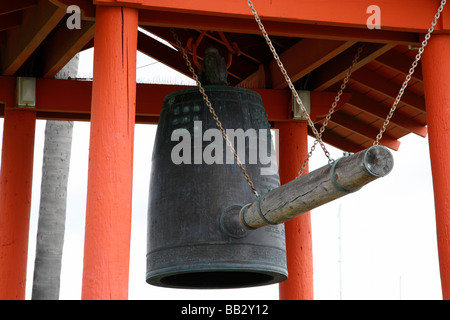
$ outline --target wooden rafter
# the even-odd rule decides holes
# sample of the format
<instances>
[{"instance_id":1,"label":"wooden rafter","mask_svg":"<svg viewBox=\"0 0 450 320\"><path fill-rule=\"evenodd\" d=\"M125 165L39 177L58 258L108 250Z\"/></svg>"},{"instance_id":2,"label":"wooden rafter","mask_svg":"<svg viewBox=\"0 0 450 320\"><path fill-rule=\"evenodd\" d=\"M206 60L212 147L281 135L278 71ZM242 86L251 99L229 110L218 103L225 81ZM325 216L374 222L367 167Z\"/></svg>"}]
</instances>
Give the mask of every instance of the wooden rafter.
<instances>
[{"instance_id":1,"label":"wooden rafter","mask_svg":"<svg viewBox=\"0 0 450 320\"><path fill-rule=\"evenodd\" d=\"M151 37L139 31L138 36L138 51L139 51L166 65L179 72L189 77L192 76L191 75L186 65L180 55L180 53L174 50Z\"/></svg>"},{"instance_id":2,"label":"wooden rafter","mask_svg":"<svg viewBox=\"0 0 450 320\"><path fill-rule=\"evenodd\" d=\"M75 5L79 7L81 11L83 20L87 20L94 21L95 19L96 6L93 4L92 0L48 0L59 7L64 9L66 10L68 6Z\"/></svg>"},{"instance_id":3,"label":"wooden rafter","mask_svg":"<svg viewBox=\"0 0 450 320\"><path fill-rule=\"evenodd\" d=\"M280 54L280 58L293 83L344 51L355 43L351 41L329 41L317 39L302 39L287 50ZM275 60L271 60L268 66L270 81L273 89L282 89L287 87L288 85ZM249 81L255 81L255 76L261 76L261 69L255 73L248 77ZM245 86L245 79L241 86Z\"/></svg>"},{"instance_id":4,"label":"wooden rafter","mask_svg":"<svg viewBox=\"0 0 450 320\"><path fill-rule=\"evenodd\" d=\"M376 58L376 61L392 69L407 75L414 59L408 57L402 54L395 50L391 50ZM414 73L412 79L423 82L422 70L419 61L419 64Z\"/></svg>"},{"instance_id":5,"label":"wooden rafter","mask_svg":"<svg viewBox=\"0 0 450 320\"><path fill-rule=\"evenodd\" d=\"M352 96L348 102L349 104L362 111L373 115L381 119L385 119L389 112L389 108L359 93L353 92ZM405 116L398 112L395 112L390 122L408 131L416 134L425 138L427 134L427 127L417 122L412 119Z\"/></svg>"},{"instance_id":6,"label":"wooden rafter","mask_svg":"<svg viewBox=\"0 0 450 320\"><path fill-rule=\"evenodd\" d=\"M375 128L367 124L362 122L341 112L338 112L333 114L331 121L356 133L363 136L368 139L374 141L376 137L380 130ZM392 137L387 133L385 133L380 141L381 144L397 151L401 143L398 140Z\"/></svg>"},{"instance_id":7,"label":"wooden rafter","mask_svg":"<svg viewBox=\"0 0 450 320\"><path fill-rule=\"evenodd\" d=\"M375 72L367 69L368 68L362 68L352 73L352 80L356 81L364 85L369 87L369 88L389 97L395 99L401 86L379 75ZM424 97L411 92L406 89L402 97L401 101L409 106L418 110L422 112L426 112L425 101Z\"/></svg>"},{"instance_id":8,"label":"wooden rafter","mask_svg":"<svg viewBox=\"0 0 450 320\"><path fill-rule=\"evenodd\" d=\"M350 152L354 152L355 153L364 149L365 148L361 146L350 141L345 139L345 137L340 136L334 133L329 130L326 130L323 134L322 136L322 140L328 144L344 151ZM314 137L312 131L308 126L308 134L313 137ZM316 152L321 152L321 150L317 150Z\"/></svg>"},{"instance_id":9,"label":"wooden rafter","mask_svg":"<svg viewBox=\"0 0 450 320\"><path fill-rule=\"evenodd\" d=\"M38 2L38 0L16 0L12 1L3 1L0 5L0 15L2 15L27 9L32 7L36 5Z\"/></svg>"},{"instance_id":10,"label":"wooden rafter","mask_svg":"<svg viewBox=\"0 0 450 320\"><path fill-rule=\"evenodd\" d=\"M286 51L280 56L291 79L294 82L311 72L347 49L353 45L354 41L327 41L316 39L304 39ZM272 77L273 89L279 89L286 88L288 85L281 73L275 60L270 63L270 68Z\"/></svg>"},{"instance_id":11,"label":"wooden rafter","mask_svg":"<svg viewBox=\"0 0 450 320\"><path fill-rule=\"evenodd\" d=\"M9 31L5 45L2 46L1 51L2 60L1 61L1 70L3 75L13 75L48 35L64 16L67 11L54 5L47 1L40 0L37 6L32 7L24 11L23 23L21 28L16 28Z\"/></svg>"},{"instance_id":12,"label":"wooden rafter","mask_svg":"<svg viewBox=\"0 0 450 320\"><path fill-rule=\"evenodd\" d=\"M168 28L164 28L154 27L143 26L142 29L162 39L174 47L176 47L176 43L171 32ZM182 30L176 30L176 32L181 41L185 43L187 42L187 40L191 35L189 32L189 30L185 30L181 29Z\"/></svg>"},{"instance_id":13,"label":"wooden rafter","mask_svg":"<svg viewBox=\"0 0 450 320\"><path fill-rule=\"evenodd\" d=\"M48 78L53 78L59 70L63 68L70 60L74 56L92 39L94 38L94 29L95 23L91 21L82 21L82 29L76 29L70 30L64 27L59 28L46 43L46 44L43 48L43 56L45 60L42 62L43 66L43 77Z\"/></svg>"},{"instance_id":14,"label":"wooden rafter","mask_svg":"<svg viewBox=\"0 0 450 320\"><path fill-rule=\"evenodd\" d=\"M320 67L313 71L309 78L309 89L313 91L323 91L341 80L345 77L361 44L356 44L333 59L324 64ZM396 45L390 44L378 44L366 43L363 47L360 57L353 70L354 72L377 57L383 54L394 47Z\"/></svg>"},{"instance_id":15,"label":"wooden rafter","mask_svg":"<svg viewBox=\"0 0 450 320\"><path fill-rule=\"evenodd\" d=\"M19 26L22 22L22 12L18 11L14 11L16 12L11 12L0 16L0 31L14 28Z\"/></svg>"}]
</instances>

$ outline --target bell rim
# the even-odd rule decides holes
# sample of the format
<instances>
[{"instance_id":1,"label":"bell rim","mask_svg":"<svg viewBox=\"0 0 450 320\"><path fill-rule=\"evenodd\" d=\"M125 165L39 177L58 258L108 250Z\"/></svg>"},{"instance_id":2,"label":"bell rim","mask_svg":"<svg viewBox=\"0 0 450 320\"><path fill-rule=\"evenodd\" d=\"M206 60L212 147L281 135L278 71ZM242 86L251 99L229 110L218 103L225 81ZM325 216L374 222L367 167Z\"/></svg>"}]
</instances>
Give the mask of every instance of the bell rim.
<instances>
[{"instance_id":1,"label":"bell rim","mask_svg":"<svg viewBox=\"0 0 450 320\"><path fill-rule=\"evenodd\" d=\"M182 289L233 289L255 287L276 284L287 280L288 276L287 270L280 268L273 268L269 269L253 267L227 267L221 262L220 267L216 266L186 268L184 267L172 267L161 270L152 271L147 273L146 278L146 282L151 285L162 287ZM193 275L199 275L222 276L227 273L239 277L239 285L236 281L228 285L204 285L197 279L191 282L196 285L183 284L173 281L173 279L183 280L183 276L191 277ZM248 281L242 281L242 276L248 276Z\"/></svg>"}]
</instances>

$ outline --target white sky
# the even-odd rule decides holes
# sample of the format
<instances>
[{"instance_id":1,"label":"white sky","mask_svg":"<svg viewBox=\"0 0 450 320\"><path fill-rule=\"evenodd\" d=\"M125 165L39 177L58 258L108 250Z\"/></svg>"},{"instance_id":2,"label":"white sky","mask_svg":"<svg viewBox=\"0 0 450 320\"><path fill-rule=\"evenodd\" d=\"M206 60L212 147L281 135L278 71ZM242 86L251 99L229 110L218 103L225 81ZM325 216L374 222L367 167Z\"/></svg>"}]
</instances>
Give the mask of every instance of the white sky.
<instances>
[{"instance_id":1,"label":"white sky","mask_svg":"<svg viewBox=\"0 0 450 320\"><path fill-rule=\"evenodd\" d=\"M432 181L427 139L412 134L401 139L402 144L398 152L392 151L395 159L394 170L386 177L373 182L357 192L312 211L312 225L315 299L383 299L442 299L439 274ZM146 229L147 202L149 187L151 156L156 125L136 125L135 138L132 239L131 244L129 299L278 299L278 285L236 290L190 290L161 288L148 285L145 281ZM76 122L74 127L71 168L69 179L66 228L61 284L61 299L80 299L81 293L89 138L89 122ZM35 157L26 298L30 300L34 263L45 122L38 120L36 130ZM186 83L185 79L170 70L138 53L138 82ZM92 49L82 54L80 62L79 77L92 77ZM318 147L310 163L310 170L323 166L328 162ZM342 151L329 147L333 158L342 157ZM341 242L339 242L339 207L341 214ZM3 132L3 119L0 119L0 138Z\"/></svg>"}]
</instances>

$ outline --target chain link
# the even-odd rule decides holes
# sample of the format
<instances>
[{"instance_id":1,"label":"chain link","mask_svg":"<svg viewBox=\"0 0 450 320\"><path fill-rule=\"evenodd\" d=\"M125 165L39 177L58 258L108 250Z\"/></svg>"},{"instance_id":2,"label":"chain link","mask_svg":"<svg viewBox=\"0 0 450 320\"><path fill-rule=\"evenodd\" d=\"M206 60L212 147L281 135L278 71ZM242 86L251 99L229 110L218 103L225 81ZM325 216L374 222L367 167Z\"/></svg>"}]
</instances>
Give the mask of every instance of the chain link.
<instances>
[{"instance_id":1,"label":"chain link","mask_svg":"<svg viewBox=\"0 0 450 320\"><path fill-rule=\"evenodd\" d=\"M362 45L358 50L356 55L350 67L338 93L319 131L316 128L297 92L286 70L269 37L267 32L264 27L251 0L246 0L256 21L282 73L297 103L305 116L308 123L315 137L314 143L298 174L298 177L302 175L317 144L319 143L330 164L334 163L334 161L326 147L322 139L322 135L336 107L345 88L353 69L362 52Z\"/></svg>"},{"instance_id":2,"label":"chain link","mask_svg":"<svg viewBox=\"0 0 450 320\"><path fill-rule=\"evenodd\" d=\"M246 180L256 198L260 197L254 185L242 163L239 158L237 153L227 135L210 101L193 67L184 48L181 43L178 36L172 27L170 30L176 42L179 49L180 49L184 59L191 73L193 78L197 85L202 96L204 101L213 117L227 145L233 154L235 160Z\"/></svg>"},{"instance_id":3,"label":"chain link","mask_svg":"<svg viewBox=\"0 0 450 320\"><path fill-rule=\"evenodd\" d=\"M361 45L358 50L354 58L350 67L347 71L346 75L342 83L333 103L319 131L320 138L321 138L330 120L344 91L351 75L354 68L361 55L364 45ZM306 168L310 158L311 158L316 146L319 141L316 139L313 144L301 168L298 173L298 177L302 176L304 171ZM328 162L331 166L335 161L334 159Z\"/></svg>"},{"instance_id":4,"label":"chain link","mask_svg":"<svg viewBox=\"0 0 450 320\"><path fill-rule=\"evenodd\" d=\"M374 145L378 145L398 105L415 70L421 58L425 48L427 45L433 31L441 14L446 3L446 0L442 0L437 12L431 25L422 43L418 53L415 58L415 60L412 64L412 66L409 70L409 72L405 79L405 80L386 118L373 144Z\"/></svg>"},{"instance_id":5,"label":"chain link","mask_svg":"<svg viewBox=\"0 0 450 320\"><path fill-rule=\"evenodd\" d=\"M353 68L361 52L362 48L360 47L351 67L348 71L340 90L337 95L327 116L322 126L318 132L315 127L296 91L267 33L255 9L251 0L246 0L264 37L286 81L303 113L307 119L308 123L312 130L316 139L308 155L299 172L298 176L302 175L312 154L316 147L317 143L319 143L328 159L330 164L334 163L334 162L326 148L322 139L322 135L333 113L351 74ZM418 53L400 90L376 138L373 145L378 145L394 113L419 62L426 46L428 42L446 3L446 0L442 0L432 23L423 41Z\"/></svg>"},{"instance_id":6,"label":"chain link","mask_svg":"<svg viewBox=\"0 0 450 320\"><path fill-rule=\"evenodd\" d=\"M310 117L293 84L287 72L268 35L255 9L251 0L246 0L262 33L273 55L275 60L281 71L296 101L303 113L306 118L308 123L316 138L323 150L329 161L333 161L326 147L321 138L319 133L315 127L313 122Z\"/></svg>"},{"instance_id":7,"label":"chain link","mask_svg":"<svg viewBox=\"0 0 450 320\"><path fill-rule=\"evenodd\" d=\"M251 0L246 0L264 37L295 99L306 119L316 139L297 176L302 175L317 144L319 143L329 161L329 164L335 163L321 138L334 112L346 86L353 69L357 62L362 51L362 46L359 48L350 68L349 68L338 93L319 131L316 128L297 92L294 86L261 21ZM198 78L185 50L173 28L170 28L172 33L191 73L208 108L227 145L233 154L234 158L252 191L255 197L260 197L237 154L209 100L207 95ZM380 130L373 145L378 145L392 117L421 58L425 48L428 42L446 3L446 0L442 0L434 19L425 37L406 78Z\"/></svg>"}]
</instances>

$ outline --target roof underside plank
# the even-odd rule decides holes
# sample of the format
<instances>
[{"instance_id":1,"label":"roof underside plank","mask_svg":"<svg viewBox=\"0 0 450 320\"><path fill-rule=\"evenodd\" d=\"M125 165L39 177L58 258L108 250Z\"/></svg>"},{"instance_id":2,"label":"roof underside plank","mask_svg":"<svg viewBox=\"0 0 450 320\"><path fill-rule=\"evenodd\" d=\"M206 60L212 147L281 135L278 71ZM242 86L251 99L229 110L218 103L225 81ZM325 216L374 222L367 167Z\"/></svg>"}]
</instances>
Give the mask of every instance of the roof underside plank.
<instances>
[{"instance_id":1,"label":"roof underside plank","mask_svg":"<svg viewBox=\"0 0 450 320\"><path fill-rule=\"evenodd\" d=\"M296 89L319 94L327 103L312 103L312 113L316 126L320 126L333 100L360 45L364 45L361 53L340 102L323 136L324 141L344 150L353 152L371 146L418 52L407 47L420 45L420 32L426 32L440 0L381 0L376 4L383 9L383 29L368 30L366 24L369 15L365 10L372 4L370 0L357 1L305 0L287 0L275 2L260 0L253 0L264 25ZM17 0L1 2L0 7L0 75L17 76L53 77L76 53L94 45L95 5L125 5L139 8L139 26L146 30L138 34L138 50L164 64L190 77L191 75L169 29L174 28L195 68L193 54L196 53L195 60L201 63L205 48L215 46L225 60L229 59L227 41L240 51L231 55L232 63L228 70L229 85L257 89L275 89L282 92L286 106L281 112L267 106L273 121L287 121L292 115L289 88L245 1L231 0L226 4L207 0L186 1L182 0ZM411 132L426 137L426 113L422 71L419 64L380 143L396 150L399 145L398 139ZM82 13L82 30L70 30L65 26L66 7L74 4L80 6ZM58 119L71 118L89 119L89 113L77 113L62 107L62 110L38 110L39 116ZM450 33L450 15L444 12L436 28L437 33ZM154 122L158 114L138 114L139 121ZM204 36L193 53L192 45L200 36ZM169 46L150 36L147 31L168 42Z\"/></svg>"},{"instance_id":2,"label":"roof underside plank","mask_svg":"<svg viewBox=\"0 0 450 320\"><path fill-rule=\"evenodd\" d=\"M263 21L267 21L304 23L312 25L342 26L354 28L366 28L367 19L371 16L366 11L374 2L370 0L353 1L349 0L338 1L330 0L317 0L313 1L301 0L268 1L262 0L254 0L253 3L256 10ZM153 10L163 12L186 13L215 18L239 18L250 21L253 17L246 1L238 0L228 0L225 5L221 2L206 0L187 1L183 0L94 0L94 4L113 5L126 5L148 10ZM419 31L423 32L427 30L439 4L439 0L377 0L377 6L383 9L383 30ZM448 27L450 17L444 16L441 23L437 28Z\"/></svg>"},{"instance_id":3,"label":"roof underside plank","mask_svg":"<svg viewBox=\"0 0 450 320\"><path fill-rule=\"evenodd\" d=\"M36 49L66 14L65 10L49 2L40 0L37 5L26 9L23 13L22 27L13 29L8 31L6 42L1 49L2 56L1 69L3 75L13 75L33 53Z\"/></svg>"}]
</instances>

